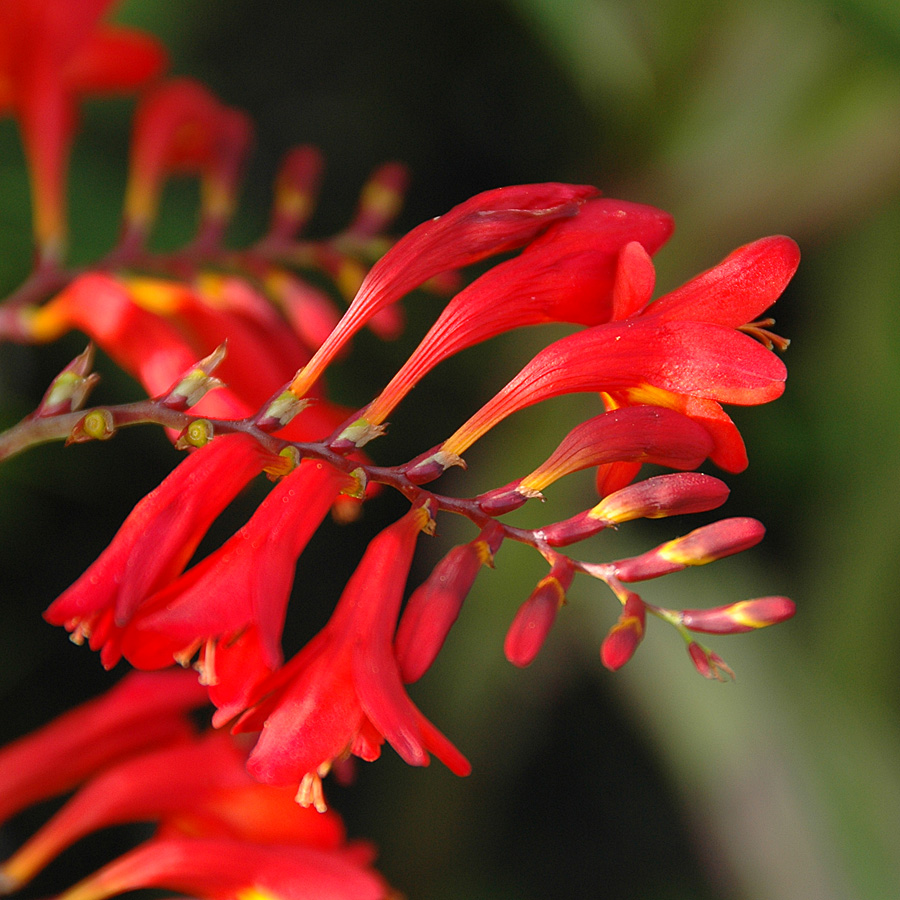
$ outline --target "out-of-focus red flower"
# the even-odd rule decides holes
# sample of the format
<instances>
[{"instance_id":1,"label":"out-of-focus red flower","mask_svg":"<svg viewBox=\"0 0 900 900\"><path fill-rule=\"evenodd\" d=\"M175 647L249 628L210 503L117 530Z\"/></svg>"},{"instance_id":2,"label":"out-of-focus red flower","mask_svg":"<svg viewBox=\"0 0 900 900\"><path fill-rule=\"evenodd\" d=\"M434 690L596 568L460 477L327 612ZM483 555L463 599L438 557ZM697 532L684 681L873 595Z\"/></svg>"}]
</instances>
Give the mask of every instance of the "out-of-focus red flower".
<instances>
[{"instance_id":1,"label":"out-of-focus red flower","mask_svg":"<svg viewBox=\"0 0 900 900\"><path fill-rule=\"evenodd\" d=\"M254 439L242 434L220 436L187 457L161 484L138 504L123 524L109 546L78 580L52 603L44 615L51 624L63 625L80 641L87 639L92 649L101 649L101 661L109 668L120 659L122 631L142 604L181 573L212 522L236 495L273 458Z\"/></svg>"},{"instance_id":2,"label":"out-of-focus red flower","mask_svg":"<svg viewBox=\"0 0 900 900\"><path fill-rule=\"evenodd\" d=\"M40 729L0 749L0 822L35 802L65 792L107 766L153 748L184 742L192 731L185 712L205 704L207 696L191 674L179 671L162 673L131 673L103 696L77 707Z\"/></svg>"},{"instance_id":3,"label":"out-of-focus red flower","mask_svg":"<svg viewBox=\"0 0 900 900\"><path fill-rule=\"evenodd\" d=\"M195 739L151 749L104 769L88 782L0 868L0 884L19 889L67 847L96 830L131 822L158 822L169 836L231 837L256 843L294 844L330 849L340 847L346 837L341 821L333 812L320 817L314 810L301 808L284 790L254 782L245 770L246 754L227 733L214 732Z\"/></svg>"},{"instance_id":4,"label":"out-of-focus red flower","mask_svg":"<svg viewBox=\"0 0 900 900\"><path fill-rule=\"evenodd\" d=\"M470 764L416 708L404 690L391 643L418 533L432 524L426 507L418 507L376 536L348 582L328 624L295 658L256 689L261 702L237 723L240 731L262 731L247 766L260 781L273 784L299 783L298 801L324 808L321 780L335 760L351 753L366 760L376 759L386 738L405 761L416 766L428 764L430 750L457 774L468 774Z\"/></svg>"},{"instance_id":5,"label":"out-of-focus red flower","mask_svg":"<svg viewBox=\"0 0 900 900\"><path fill-rule=\"evenodd\" d=\"M225 838L180 838L156 838L136 848L60 895L60 900L100 900L139 888L159 888L206 900L232 900L236 897L282 900L387 900L391 893L381 877L370 868L371 854L366 847L351 846L336 851L302 846L266 846Z\"/></svg>"},{"instance_id":6,"label":"out-of-focus red flower","mask_svg":"<svg viewBox=\"0 0 900 900\"><path fill-rule=\"evenodd\" d=\"M156 215L160 195L165 178L172 173L195 172L201 176L201 216L207 226L215 222L218 236L233 214L238 183L252 140L253 127L245 113L222 104L202 83L186 78L169 80L143 98L136 115L131 145L131 167L125 201L125 217L128 242L143 240Z\"/></svg>"},{"instance_id":7,"label":"out-of-focus red flower","mask_svg":"<svg viewBox=\"0 0 900 900\"><path fill-rule=\"evenodd\" d=\"M65 240L65 186L68 155L76 124L78 102L84 94L134 90L161 71L166 63L166 55L160 44L150 36L131 29L101 25L98 21L112 4L110 0L3 0L0 4L0 114L12 114L19 122L32 181L35 237L43 257L60 258Z\"/></svg>"}]
</instances>

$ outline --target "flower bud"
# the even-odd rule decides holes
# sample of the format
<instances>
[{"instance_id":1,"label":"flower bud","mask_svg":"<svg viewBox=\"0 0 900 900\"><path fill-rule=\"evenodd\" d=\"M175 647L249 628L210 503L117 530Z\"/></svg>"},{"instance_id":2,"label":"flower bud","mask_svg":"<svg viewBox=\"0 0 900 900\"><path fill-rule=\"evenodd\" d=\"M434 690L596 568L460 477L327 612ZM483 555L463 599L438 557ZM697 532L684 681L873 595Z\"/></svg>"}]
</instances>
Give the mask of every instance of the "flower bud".
<instances>
[{"instance_id":1,"label":"flower bud","mask_svg":"<svg viewBox=\"0 0 900 900\"><path fill-rule=\"evenodd\" d=\"M224 342L209 355L200 361L180 378L165 396L158 400L160 404L168 408L178 410L185 410L195 405L210 391L224 386L220 380L212 376L212 372L219 366L226 356L226 346Z\"/></svg>"},{"instance_id":2,"label":"flower bud","mask_svg":"<svg viewBox=\"0 0 900 900\"><path fill-rule=\"evenodd\" d=\"M406 467L405 474L412 483L419 485L427 483L436 479L448 468L455 466L459 466L465 469L466 465L462 458L454 454L450 454L439 449L415 460Z\"/></svg>"},{"instance_id":3,"label":"flower bud","mask_svg":"<svg viewBox=\"0 0 900 900\"><path fill-rule=\"evenodd\" d=\"M441 648L482 566L493 566L493 556L503 540L503 530L495 523L490 523L475 541L455 547L440 561L426 581L415 590L409 599L401 617L395 638L395 653L403 682L408 683L416 681L431 665Z\"/></svg>"},{"instance_id":4,"label":"flower bud","mask_svg":"<svg viewBox=\"0 0 900 900\"><path fill-rule=\"evenodd\" d=\"M638 518L658 518L706 511L720 506L727 499L729 488L721 480L699 473L676 473L652 477L626 487L607 496L589 512L589 516L612 525Z\"/></svg>"},{"instance_id":5,"label":"flower bud","mask_svg":"<svg viewBox=\"0 0 900 900\"><path fill-rule=\"evenodd\" d=\"M75 426L64 444L80 443L92 440L107 440L115 434L115 425L112 413L106 409L95 409L85 415Z\"/></svg>"},{"instance_id":6,"label":"flower bud","mask_svg":"<svg viewBox=\"0 0 900 900\"><path fill-rule=\"evenodd\" d=\"M704 610L683 610L680 615L680 621L686 627L694 632L731 634L747 632L782 622L792 617L796 610L795 603L786 597L771 596L743 601L720 607Z\"/></svg>"},{"instance_id":7,"label":"flower bud","mask_svg":"<svg viewBox=\"0 0 900 900\"><path fill-rule=\"evenodd\" d=\"M525 667L532 662L541 648L555 620L557 612L565 601L565 592L571 583L574 572L569 563L561 559L555 563L549 575L542 579L530 596L519 609L507 633L504 645L504 652L508 660L516 666Z\"/></svg>"},{"instance_id":8,"label":"flower bud","mask_svg":"<svg viewBox=\"0 0 900 900\"><path fill-rule=\"evenodd\" d=\"M733 671L720 656L697 643L692 641L688 645L688 652L697 671L707 679L721 681L734 680L735 676Z\"/></svg>"},{"instance_id":9,"label":"flower bud","mask_svg":"<svg viewBox=\"0 0 900 900\"><path fill-rule=\"evenodd\" d=\"M255 423L263 431L275 431L286 425L310 403L306 398L299 398L288 390L284 390L273 399L257 417Z\"/></svg>"},{"instance_id":10,"label":"flower bud","mask_svg":"<svg viewBox=\"0 0 900 900\"><path fill-rule=\"evenodd\" d=\"M602 663L612 671L617 671L631 658L644 636L646 616L646 607L638 595L629 591L619 618L604 640L600 650Z\"/></svg>"},{"instance_id":11,"label":"flower bud","mask_svg":"<svg viewBox=\"0 0 900 900\"><path fill-rule=\"evenodd\" d=\"M715 560L740 552L757 544L763 537L765 530L761 523L751 518L737 517L722 520L699 528L639 556L616 562L616 576L620 581L631 582L649 579L681 570L688 566L703 565Z\"/></svg>"},{"instance_id":12,"label":"flower bud","mask_svg":"<svg viewBox=\"0 0 900 900\"><path fill-rule=\"evenodd\" d=\"M203 447L211 441L214 435L214 429L212 423L206 419L196 419L189 424L180 434L175 444L176 449L182 450L190 448L196 448Z\"/></svg>"},{"instance_id":13,"label":"flower bud","mask_svg":"<svg viewBox=\"0 0 900 900\"><path fill-rule=\"evenodd\" d=\"M93 366L94 354L94 345L89 343L85 350L67 365L53 381L35 411L29 418L43 418L81 409L84 405L90 392L99 380L99 375L90 371Z\"/></svg>"},{"instance_id":14,"label":"flower bud","mask_svg":"<svg viewBox=\"0 0 900 900\"><path fill-rule=\"evenodd\" d=\"M529 496L518 490L519 482L517 481L506 486L489 491L476 497L476 501L483 512L492 516L499 516L519 508L526 503L528 499L541 496L537 492Z\"/></svg>"}]
</instances>

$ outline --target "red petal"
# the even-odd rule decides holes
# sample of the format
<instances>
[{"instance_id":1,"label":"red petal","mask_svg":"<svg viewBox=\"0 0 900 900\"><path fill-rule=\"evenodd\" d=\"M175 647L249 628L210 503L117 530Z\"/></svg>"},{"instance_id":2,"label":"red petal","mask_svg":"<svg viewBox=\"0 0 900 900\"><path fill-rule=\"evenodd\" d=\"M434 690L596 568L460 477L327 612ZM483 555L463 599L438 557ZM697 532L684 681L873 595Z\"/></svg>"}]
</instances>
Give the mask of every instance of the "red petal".
<instances>
[{"instance_id":1,"label":"red petal","mask_svg":"<svg viewBox=\"0 0 900 900\"><path fill-rule=\"evenodd\" d=\"M800 257L797 244L788 237L774 236L762 239L735 250L718 265L691 280L681 287L651 304L644 314L664 321L689 319L733 327L738 327L755 319L778 299L796 270Z\"/></svg>"}]
</instances>

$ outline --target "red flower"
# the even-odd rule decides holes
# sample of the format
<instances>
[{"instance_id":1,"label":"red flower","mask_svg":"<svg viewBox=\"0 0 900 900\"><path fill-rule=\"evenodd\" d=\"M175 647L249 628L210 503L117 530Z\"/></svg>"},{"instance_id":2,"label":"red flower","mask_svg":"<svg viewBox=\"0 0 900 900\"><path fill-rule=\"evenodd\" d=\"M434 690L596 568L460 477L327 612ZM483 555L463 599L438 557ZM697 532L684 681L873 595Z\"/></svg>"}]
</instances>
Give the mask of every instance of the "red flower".
<instances>
[{"instance_id":1,"label":"red flower","mask_svg":"<svg viewBox=\"0 0 900 900\"><path fill-rule=\"evenodd\" d=\"M598 192L592 187L550 183L501 188L476 195L443 215L417 226L394 245L369 272L347 312L307 365L298 373L290 389L298 397L303 397L348 340L376 314L434 276L475 263L490 256L523 246L557 220L575 215L585 200Z\"/></svg>"},{"instance_id":2,"label":"red flower","mask_svg":"<svg viewBox=\"0 0 900 900\"><path fill-rule=\"evenodd\" d=\"M263 897L275 900L385 900L391 894L381 877L368 867L371 854L364 848L355 847L329 851L311 847L259 845L226 838L182 838L153 839L121 857L61 895L58 900L100 900L139 888L158 888L208 900L232 900L236 897Z\"/></svg>"},{"instance_id":3,"label":"red flower","mask_svg":"<svg viewBox=\"0 0 900 900\"><path fill-rule=\"evenodd\" d=\"M122 638L122 651L127 660L141 669L171 665L174 659L184 662L201 646L200 670L214 702L219 709L215 722L227 721L244 709L247 692L262 675L272 673L281 663L281 633L298 557L340 493L354 483L354 479L324 463L307 460L275 486L245 526L217 550L149 598ZM231 664L237 655L241 665Z\"/></svg>"},{"instance_id":4,"label":"red flower","mask_svg":"<svg viewBox=\"0 0 900 900\"><path fill-rule=\"evenodd\" d=\"M166 834L212 837L230 837L260 843L296 844L333 850L344 842L344 830L339 817L330 813L325 816L299 806L282 790L252 781L245 769L246 755L228 734L214 732L198 739L154 748L104 769L86 784L0 868L0 883L20 888L66 848L96 830L130 822L160 822ZM257 813L265 811L277 821L267 821Z\"/></svg>"},{"instance_id":5,"label":"red flower","mask_svg":"<svg viewBox=\"0 0 900 900\"><path fill-rule=\"evenodd\" d=\"M407 362L362 415L371 425L381 424L392 409L418 381L440 361L468 347L515 328L551 322L565 322L591 326L610 320L617 258L623 245L638 240L648 253L655 252L671 234L672 220L667 214L652 207L602 198L587 201L574 216L556 221L515 258L496 265L454 297Z\"/></svg>"},{"instance_id":6,"label":"red flower","mask_svg":"<svg viewBox=\"0 0 900 900\"><path fill-rule=\"evenodd\" d=\"M519 410L552 397L574 392L595 391L609 395L613 407L638 403L671 407L700 422L709 430L715 445L711 458L727 470L739 470L747 464L739 434L718 404L754 405L771 401L782 394L786 372L782 363L769 349L738 329L774 301L795 271L800 256L794 243L787 238L774 236L737 250L720 265L634 315L634 307L647 299L642 294L629 298L624 291L617 299L619 310L628 313L623 321L596 326L562 339L542 350L517 376L442 445L440 462L447 466L502 419ZM649 259L642 249L631 245L623 255L631 267L649 265ZM644 274L628 281L632 288L645 292L650 281Z\"/></svg>"},{"instance_id":7,"label":"red flower","mask_svg":"<svg viewBox=\"0 0 900 900\"><path fill-rule=\"evenodd\" d=\"M166 62L165 50L151 37L129 29L98 25L98 20L111 5L111 0L72 0L62 3L46 0L4 0L0 5L0 112L14 115L20 126L33 185L34 233L44 256L59 257L65 238L64 196L67 158L76 123L77 104L82 94L134 89L161 71Z\"/></svg>"},{"instance_id":8,"label":"red flower","mask_svg":"<svg viewBox=\"0 0 900 900\"><path fill-rule=\"evenodd\" d=\"M328 624L291 662L258 687L259 704L239 721L238 731L262 730L247 767L258 780L271 784L300 783L298 801L324 808L320 779L335 761L349 752L369 761L380 756L380 745L386 738L405 761L413 765L426 765L431 751L457 774L469 774L470 764L418 710L405 693L391 643L418 533L431 525L428 509L419 506L380 533L371 543L347 585Z\"/></svg>"},{"instance_id":9,"label":"red flower","mask_svg":"<svg viewBox=\"0 0 900 900\"><path fill-rule=\"evenodd\" d=\"M184 712L206 703L205 692L187 672L131 673L105 695L65 714L39 730L0 749L0 823L37 801L68 791L104 767L151 748L182 741L192 732Z\"/></svg>"},{"instance_id":10,"label":"red flower","mask_svg":"<svg viewBox=\"0 0 900 900\"><path fill-rule=\"evenodd\" d=\"M109 668L119 660L122 630L145 600L180 574L214 519L271 457L254 439L241 434L220 436L186 458L159 486L139 503L125 521L109 546L81 577L48 608L44 617L53 624L64 625L79 642L87 638L92 649L101 649L102 663Z\"/></svg>"}]
</instances>

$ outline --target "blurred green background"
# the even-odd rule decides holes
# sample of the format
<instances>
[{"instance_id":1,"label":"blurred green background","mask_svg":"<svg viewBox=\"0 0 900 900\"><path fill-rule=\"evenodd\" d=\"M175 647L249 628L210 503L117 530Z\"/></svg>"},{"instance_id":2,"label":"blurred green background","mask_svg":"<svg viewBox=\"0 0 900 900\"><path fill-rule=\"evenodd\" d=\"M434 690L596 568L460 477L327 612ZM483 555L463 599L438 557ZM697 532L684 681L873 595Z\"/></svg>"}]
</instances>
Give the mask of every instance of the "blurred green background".
<instances>
[{"instance_id":1,"label":"blurred green background","mask_svg":"<svg viewBox=\"0 0 900 900\"><path fill-rule=\"evenodd\" d=\"M250 239L262 229L277 158L293 143L316 143L329 161L315 233L328 234L347 220L367 171L389 158L407 161L415 175L400 231L483 189L519 182L565 180L597 184L608 195L651 203L674 213L678 230L658 256L658 293L674 287L742 243L773 232L793 235L804 253L800 271L775 310L778 331L790 337L788 391L776 405L734 413L750 448L751 468L727 479L733 492L724 514L760 517L770 528L765 543L747 555L648 585L647 598L673 607L712 605L776 592L797 600L797 619L770 631L710 641L738 673L735 684L707 683L694 672L678 638L655 621L635 660L614 676L602 669L597 650L618 606L600 586L578 580L543 653L529 670L515 671L502 657L502 639L515 610L545 571L533 555L504 547L495 570L483 573L443 654L412 696L475 763L471 779L407 768L389 752L350 791L332 790L353 831L380 845L382 870L411 898L675 900L896 900L900 893L900 682L892 663L900 647L897 598L900 418L893 409L900 381L900 9L888 0L433 0L296 0L127 0L117 18L157 33L171 48L174 73L197 76L258 123L258 144L234 241ZM0 633L1 737L16 736L109 683L96 658L41 622L40 611L99 553L129 509L173 464L163 435L147 430L120 435L109 446L44 447L4 465L0 491L0 558L5 626ZM89 102L72 168L73 257L85 262L114 242L124 177L129 101ZM400 452L422 422L440 438L507 379L549 333L533 332L454 359L421 387L400 414L385 453ZM583 397L516 419L471 453L465 493L501 484L532 468L590 405ZM0 122L0 277L9 291L29 265L27 193L15 131ZM51 378L84 344L72 336L54 347L0 349L0 417L8 425L32 409ZM386 499L357 530L330 529L314 550L323 581L298 583L297 617L316 617L310 594L331 603L369 534L398 510ZM416 297L406 342L384 348L364 335L336 387L361 404L373 377L387 377L438 308L434 298ZM618 556L696 527L693 520L632 527L596 543L597 558ZM195 189L180 184L167 193L161 244L186 238L194 221ZM107 402L137 396L136 387L101 362L105 378L97 396ZM553 489L558 508L585 509L586 482ZM109 857L105 838L61 862L79 869ZM3 837L12 845L34 824L27 816ZM444 544L471 533L445 526ZM301 620L287 638L303 640Z\"/></svg>"}]
</instances>

